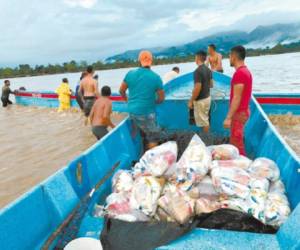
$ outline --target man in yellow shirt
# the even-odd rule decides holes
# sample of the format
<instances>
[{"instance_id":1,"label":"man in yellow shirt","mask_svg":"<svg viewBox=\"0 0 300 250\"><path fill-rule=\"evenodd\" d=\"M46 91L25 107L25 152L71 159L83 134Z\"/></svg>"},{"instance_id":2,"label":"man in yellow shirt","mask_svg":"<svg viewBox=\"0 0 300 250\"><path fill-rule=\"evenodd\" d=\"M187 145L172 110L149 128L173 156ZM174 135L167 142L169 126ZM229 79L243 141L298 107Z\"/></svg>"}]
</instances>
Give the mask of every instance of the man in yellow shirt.
<instances>
[{"instance_id":1,"label":"man in yellow shirt","mask_svg":"<svg viewBox=\"0 0 300 250\"><path fill-rule=\"evenodd\" d=\"M58 112L63 112L61 111L69 110L70 108L71 90L69 85L68 80L67 78L63 78L61 85L57 88L55 92L58 94L59 103L59 107Z\"/></svg>"}]
</instances>

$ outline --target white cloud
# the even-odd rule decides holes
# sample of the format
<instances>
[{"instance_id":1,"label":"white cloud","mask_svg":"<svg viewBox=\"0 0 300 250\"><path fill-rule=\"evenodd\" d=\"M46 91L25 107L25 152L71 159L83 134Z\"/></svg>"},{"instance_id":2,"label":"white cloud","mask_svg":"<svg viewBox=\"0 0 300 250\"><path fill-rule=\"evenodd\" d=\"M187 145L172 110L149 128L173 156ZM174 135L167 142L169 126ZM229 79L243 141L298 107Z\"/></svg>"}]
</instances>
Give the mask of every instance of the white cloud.
<instances>
[{"instance_id":1,"label":"white cloud","mask_svg":"<svg viewBox=\"0 0 300 250\"><path fill-rule=\"evenodd\" d=\"M64 0L64 4L65 3L70 6L72 7L76 7L79 6L85 8L92 8L97 2L97 0Z\"/></svg>"},{"instance_id":2,"label":"white cloud","mask_svg":"<svg viewBox=\"0 0 300 250\"><path fill-rule=\"evenodd\" d=\"M185 24L190 31L201 31L209 29L213 27L222 26L227 26L235 24L238 21L247 16L261 15L266 14L266 19L269 13L279 11L283 12L298 11L300 10L300 4L299 0L266 0L262 1L252 0L245 1L235 0L229 1L225 0L221 0L209 4L204 8L193 10L187 9L183 9L179 15L178 23Z\"/></svg>"},{"instance_id":3,"label":"white cloud","mask_svg":"<svg viewBox=\"0 0 300 250\"><path fill-rule=\"evenodd\" d=\"M260 25L266 25L299 21L300 0L220 0L216 1L198 0L191 0L187 1L177 0L90 0L30 0L24 1L16 0L0 1L0 65L27 63L45 63L62 62L69 59L84 60L98 60L130 49L169 46L180 45L220 31L229 30L244 30L249 31Z\"/></svg>"}]
</instances>

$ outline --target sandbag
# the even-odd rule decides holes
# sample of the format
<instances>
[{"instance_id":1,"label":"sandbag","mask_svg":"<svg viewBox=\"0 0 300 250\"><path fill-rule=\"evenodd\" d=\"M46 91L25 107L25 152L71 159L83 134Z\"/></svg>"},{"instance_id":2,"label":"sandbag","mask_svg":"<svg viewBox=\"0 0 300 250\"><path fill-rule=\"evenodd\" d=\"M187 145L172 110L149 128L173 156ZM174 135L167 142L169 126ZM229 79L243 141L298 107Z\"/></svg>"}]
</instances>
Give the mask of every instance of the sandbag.
<instances>
[{"instance_id":1,"label":"sandbag","mask_svg":"<svg viewBox=\"0 0 300 250\"><path fill-rule=\"evenodd\" d=\"M211 164L211 157L205 145L201 139L198 135L194 135L188 146L181 157L177 163L176 168L176 174L175 178L177 183L182 184L182 190L188 190L191 186L191 185L195 183L199 183L205 176L207 174Z\"/></svg>"},{"instance_id":2,"label":"sandbag","mask_svg":"<svg viewBox=\"0 0 300 250\"><path fill-rule=\"evenodd\" d=\"M134 175L136 177L143 175L150 175L158 177L162 176L167 170L167 169L171 167L176 163L177 157L177 146L176 142L172 141L170 141L165 143L151 149L145 152L145 153L141 158L138 163L136 163L133 169Z\"/></svg>"},{"instance_id":3,"label":"sandbag","mask_svg":"<svg viewBox=\"0 0 300 250\"><path fill-rule=\"evenodd\" d=\"M153 216L155 214L157 205L157 201L160 196L164 183L160 180L152 176L141 176L135 180L133 186L130 199L130 205L132 209L135 209L140 210L144 213L149 216Z\"/></svg>"},{"instance_id":4,"label":"sandbag","mask_svg":"<svg viewBox=\"0 0 300 250\"><path fill-rule=\"evenodd\" d=\"M278 167L276 163L273 161L269 159L265 158L257 158L250 166L248 172L254 177L259 179L260 178L266 178L270 180L270 181L274 181L278 180L280 176L280 172Z\"/></svg>"},{"instance_id":5,"label":"sandbag","mask_svg":"<svg viewBox=\"0 0 300 250\"><path fill-rule=\"evenodd\" d=\"M119 170L114 176L112 180L112 188L113 192L117 193L122 192L130 192L133 186L133 177L131 171L125 170Z\"/></svg>"},{"instance_id":6,"label":"sandbag","mask_svg":"<svg viewBox=\"0 0 300 250\"><path fill-rule=\"evenodd\" d=\"M211 154L213 160L231 160L239 158L239 150L234 146L230 144L223 144L221 145L217 145L209 146L208 148Z\"/></svg>"},{"instance_id":7,"label":"sandbag","mask_svg":"<svg viewBox=\"0 0 300 250\"><path fill-rule=\"evenodd\" d=\"M218 168L213 168L211 172L212 181L214 186L219 193L222 194L230 196L242 198L246 198L249 194L250 190L249 188L250 178L249 174L244 170L240 168L234 167L230 168L222 167L216 167Z\"/></svg>"}]
</instances>

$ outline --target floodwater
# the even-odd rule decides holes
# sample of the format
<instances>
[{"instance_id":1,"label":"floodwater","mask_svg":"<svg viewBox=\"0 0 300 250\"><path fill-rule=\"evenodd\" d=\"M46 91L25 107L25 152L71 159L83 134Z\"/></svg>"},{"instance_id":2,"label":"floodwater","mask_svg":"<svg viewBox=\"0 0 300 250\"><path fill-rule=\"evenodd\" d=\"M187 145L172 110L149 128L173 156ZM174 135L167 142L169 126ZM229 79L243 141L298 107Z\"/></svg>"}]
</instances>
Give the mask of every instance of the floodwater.
<instances>
[{"instance_id":1,"label":"floodwater","mask_svg":"<svg viewBox=\"0 0 300 250\"><path fill-rule=\"evenodd\" d=\"M273 115L269 117L273 124L275 125L279 132L283 137L286 141L296 153L300 158L300 116L299 116L288 114L284 115Z\"/></svg>"},{"instance_id":2,"label":"floodwater","mask_svg":"<svg viewBox=\"0 0 300 250\"><path fill-rule=\"evenodd\" d=\"M0 208L12 201L32 187L42 181L65 165L79 154L94 144L96 140L90 130L90 127L83 124L85 119L79 111L75 110L65 113L58 113L55 109L28 107L23 107L14 105L6 109L0 108L0 136L1 140L0 153ZM113 113L112 119L116 124L124 117Z\"/></svg>"},{"instance_id":3,"label":"floodwater","mask_svg":"<svg viewBox=\"0 0 300 250\"><path fill-rule=\"evenodd\" d=\"M59 113L52 109L13 106L8 109L0 109L0 181L0 208L7 204L50 175L65 165L76 156L96 142L88 127L84 126L84 119L79 112ZM246 62L254 77L254 92L262 92L280 93L285 92L300 93L300 53L287 54L247 58ZM63 77L67 77L74 90L81 73L73 73L71 74L64 74L17 78L11 79L11 86L13 90L23 86L28 90L37 91L52 91L56 89ZM295 151L300 155L300 121L287 124L280 122L280 118L272 118L280 132ZM129 69L97 71L100 78L100 86L109 85L115 92ZM183 63L178 65L182 74L193 71L196 67L194 63ZM153 66L153 70L162 76L170 70L174 65ZM234 70L229 66L229 62L227 58L223 62L225 74L232 76ZM119 121L123 118L116 114L112 117L115 121ZM4 81L0 80L1 86Z\"/></svg>"},{"instance_id":4,"label":"floodwater","mask_svg":"<svg viewBox=\"0 0 300 250\"><path fill-rule=\"evenodd\" d=\"M246 59L246 63L253 74L255 92L265 92L280 93L284 92L288 93L297 91L296 92L300 93L300 63L300 52L298 53L292 53L276 55L271 55L255 57L250 57ZM37 91L52 91L56 89L64 77L68 78L73 91L78 81L81 73L68 73L66 74L61 74L40 76L17 78L11 79L12 86L13 90L23 86L28 90ZM118 69L114 70L105 70L96 72L99 76L99 82L100 86L109 85L115 93L116 92L129 69ZM182 64L161 65L152 67L155 72L162 76L172 69L173 66L179 66L182 74L188 73L196 69L195 63L180 63ZM223 62L224 73L230 76L234 73L234 69L230 67L228 59L224 59Z\"/></svg>"}]
</instances>

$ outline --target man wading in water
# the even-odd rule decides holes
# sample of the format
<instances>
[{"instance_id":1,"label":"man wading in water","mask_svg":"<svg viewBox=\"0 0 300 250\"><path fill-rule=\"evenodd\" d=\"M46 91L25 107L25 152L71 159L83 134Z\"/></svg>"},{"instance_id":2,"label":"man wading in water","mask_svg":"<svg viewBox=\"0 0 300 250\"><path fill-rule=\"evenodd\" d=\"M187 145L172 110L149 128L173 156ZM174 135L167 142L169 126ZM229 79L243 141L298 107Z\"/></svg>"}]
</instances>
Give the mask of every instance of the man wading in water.
<instances>
[{"instance_id":1,"label":"man wading in water","mask_svg":"<svg viewBox=\"0 0 300 250\"><path fill-rule=\"evenodd\" d=\"M100 96L98 88L98 84L96 80L93 77L94 72L92 66L88 66L86 72L87 73L80 83L80 86L78 91L79 93L83 93L83 102L84 100L83 106L83 110L86 117L90 116L89 115L96 98Z\"/></svg>"},{"instance_id":2,"label":"man wading in water","mask_svg":"<svg viewBox=\"0 0 300 250\"><path fill-rule=\"evenodd\" d=\"M115 126L111 121L110 117L112 112L112 103L110 99L109 98L111 95L111 91L110 87L106 86L104 86L101 90L101 97L98 98L94 104L90 113L90 119L92 127L92 131L95 136L99 140L108 133L107 127L109 127L114 128Z\"/></svg>"},{"instance_id":3,"label":"man wading in water","mask_svg":"<svg viewBox=\"0 0 300 250\"><path fill-rule=\"evenodd\" d=\"M12 104L12 103L9 99L10 94L15 94L15 92L11 91L10 86L10 82L9 80L5 80L4 83L4 87L3 85L1 99L3 107L7 107L7 106Z\"/></svg>"},{"instance_id":4,"label":"man wading in water","mask_svg":"<svg viewBox=\"0 0 300 250\"><path fill-rule=\"evenodd\" d=\"M162 80L158 74L151 70L153 59L151 52L147 51L142 51L139 56L139 60L141 67L128 72L120 87L120 93L128 102L129 116L132 121L142 132L148 148L155 146L160 140L164 133L157 124L155 112L155 105L164 101L164 93ZM128 88L129 92L128 99L126 92Z\"/></svg>"}]
</instances>

